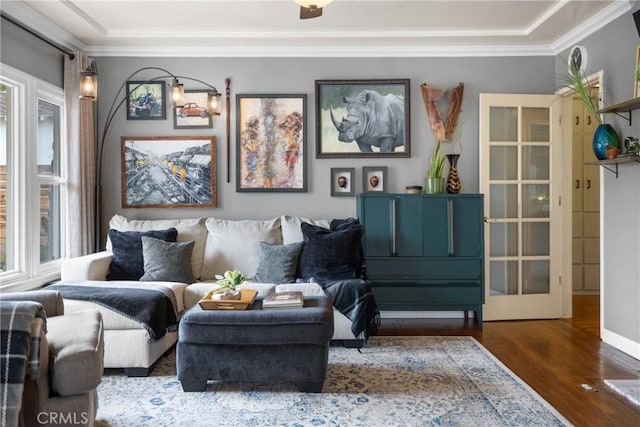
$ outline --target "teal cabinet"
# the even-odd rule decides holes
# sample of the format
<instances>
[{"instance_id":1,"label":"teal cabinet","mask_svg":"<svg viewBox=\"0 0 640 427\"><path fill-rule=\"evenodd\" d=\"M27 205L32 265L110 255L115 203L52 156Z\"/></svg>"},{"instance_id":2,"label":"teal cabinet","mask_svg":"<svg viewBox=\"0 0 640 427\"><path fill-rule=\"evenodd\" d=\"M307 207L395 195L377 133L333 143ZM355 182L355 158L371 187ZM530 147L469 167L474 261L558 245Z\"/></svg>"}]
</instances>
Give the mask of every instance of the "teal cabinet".
<instances>
[{"instance_id":1,"label":"teal cabinet","mask_svg":"<svg viewBox=\"0 0 640 427\"><path fill-rule=\"evenodd\" d=\"M379 306L383 310L425 311L434 310L455 310L474 311L480 328L482 324L482 305L484 301L484 248L483 225L483 194L439 195L422 195L365 193L358 196L358 216L364 228L364 248L367 265L367 273Z\"/></svg>"}]
</instances>

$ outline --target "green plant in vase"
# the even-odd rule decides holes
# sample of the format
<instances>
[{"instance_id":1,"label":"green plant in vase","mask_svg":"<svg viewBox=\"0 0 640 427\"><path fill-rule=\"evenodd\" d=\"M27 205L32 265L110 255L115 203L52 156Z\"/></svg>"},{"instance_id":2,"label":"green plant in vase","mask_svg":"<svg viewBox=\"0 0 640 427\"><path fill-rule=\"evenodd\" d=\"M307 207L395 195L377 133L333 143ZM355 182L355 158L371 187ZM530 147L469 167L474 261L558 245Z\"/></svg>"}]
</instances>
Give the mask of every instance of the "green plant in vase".
<instances>
[{"instance_id":1,"label":"green plant in vase","mask_svg":"<svg viewBox=\"0 0 640 427\"><path fill-rule=\"evenodd\" d=\"M241 299L241 291L236 287L242 284L247 280L239 270L228 271L221 275L216 275L217 283L218 287L208 292L206 297L216 300L225 299Z\"/></svg>"},{"instance_id":2,"label":"green plant in vase","mask_svg":"<svg viewBox=\"0 0 640 427\"><path fill-rule=\"evenodd\" d=\"M580 71L574 64L569 65L569 73L564 78L566 84L580 100L590 115L597 121L598 125L594 134L592 146L595 156L600 160L606 159L606 146L613 146L620 151L620 145L618 137L613 127L609 124L603 123L601 115L599 113L599 102L598 97L593 95L591 87L585 85L584 77Z\"/></svg>"},{"instance_id":3,"label":"green plant in vase","mask_svg":"<svg viewBox=\"0 0 640 427\"><path fill-rule=\"evenodd\" d=\"M429 167L425 179L425 193L439 193L443 192L444 186L444 180L443 173L445 162L445 157L442 153L441 144L440 140L436 143L436 148L429 162Z\"/></svg>"}]
</instances>

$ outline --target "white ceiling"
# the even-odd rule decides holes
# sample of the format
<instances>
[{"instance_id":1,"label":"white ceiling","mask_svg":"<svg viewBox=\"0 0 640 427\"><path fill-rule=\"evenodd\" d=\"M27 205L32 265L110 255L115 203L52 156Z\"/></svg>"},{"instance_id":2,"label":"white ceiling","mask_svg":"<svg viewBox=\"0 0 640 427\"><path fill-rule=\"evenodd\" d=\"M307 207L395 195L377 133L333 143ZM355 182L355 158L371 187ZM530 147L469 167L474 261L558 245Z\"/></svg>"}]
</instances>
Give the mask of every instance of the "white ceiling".
<instances>
[{"instance_id":1,"label":"white ceiling","mask_svg":"<svg viewBox=\"0 0 640 427\"><path fill-rule=\"evenodd\" d=\"M335 0L324 8L324 17L307 20L298 19L299 7L293 0L115 0L106 1L85 0L3 0L0 5L4 11L57 40L97 56L438 56L555 55L631 9L630 0L501 0Z\"/></svg>"}]
</instances>

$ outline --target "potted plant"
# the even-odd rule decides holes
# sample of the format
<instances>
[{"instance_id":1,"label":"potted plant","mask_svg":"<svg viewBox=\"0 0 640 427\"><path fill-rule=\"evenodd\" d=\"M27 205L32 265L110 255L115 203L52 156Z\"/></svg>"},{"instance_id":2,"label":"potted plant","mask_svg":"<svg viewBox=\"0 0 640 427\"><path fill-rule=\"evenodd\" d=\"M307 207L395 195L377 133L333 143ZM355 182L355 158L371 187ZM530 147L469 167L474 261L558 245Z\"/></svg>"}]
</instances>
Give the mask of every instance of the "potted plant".
<instances>
[{"instance_id":1,"label":"potted plant","mask_svg":"<svg viewBox=\"0 0 640 427\"><path fill-rule=\"evenodd\" d=\"M441 150L441 141L438 140L435 150L429 162L429 168L425 177L424 189L425 193L442 193L444 190L444 182L443 171L445 162L445 158Z\"/></svg>"},{"instance_id":2,"label":"potted plant","mask_svg":"<svg viewBox=\"0 0 640 427\"><path fill-rule=\"evenodd\" d=\"M207 297L216 300L241 299L241 291L236 288L247 280L239 270L228 271L221 275L216 275L217 283L218 287L208 292Z\"/></svg>"},{"instance_id":3,"label":"potted plant","mask_svg":"<svg viewBox=\"0 0 640 427\"><path fill-rule=\"evenodd\" d=\"M593 95L589 87L585 86L583 76L579 69L574 64L570 64L568 76L566 78L569 87L580 100L589 113L598 123L592 142L592 146L594 153L599 160L603 160L607 158L606 151L606 146L612 146L619 150L620 146L619 140L617 134L611 125L602 122L602 118L599 112L599 101L597 97Z\"/></svg>"}]
</instances>

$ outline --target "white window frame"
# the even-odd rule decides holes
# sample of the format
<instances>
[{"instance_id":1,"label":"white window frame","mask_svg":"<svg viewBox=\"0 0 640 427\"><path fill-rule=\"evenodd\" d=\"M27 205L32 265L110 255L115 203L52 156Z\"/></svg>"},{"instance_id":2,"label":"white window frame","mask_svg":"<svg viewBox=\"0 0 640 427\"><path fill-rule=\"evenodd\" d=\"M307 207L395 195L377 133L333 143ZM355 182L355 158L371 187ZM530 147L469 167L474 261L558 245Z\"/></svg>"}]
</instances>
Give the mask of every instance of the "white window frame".
<instances>
[{"instance_id":1,"label":"white window frame","mask_svg":"<svg viewBox=\"0 0 640 427\"><path fill-rule=\"evenodd\" d=\"M13 269L6 272L0 272L0 290L4 291L34 288L60 278L60 270L67 251L65 239L68 219L67 212L68 199L67 194L67 152L65 99L63 90L14 68L0 63L0 82L13 87L12 108L13 114L11 125L12 132L7 137L7 161L12 163L11 174L8 178L12 188L7 188L7 194L13 194L12 206L13 222L13 248L9 247L8 251L13 250L14 262ZM38 175L37 154L38 120L38 103L39 99L60 107L60 176L44 177ZM60 258L46 263L40 263L40 185L49 183L60 185Z\"/></svg>"}]
</instances>

